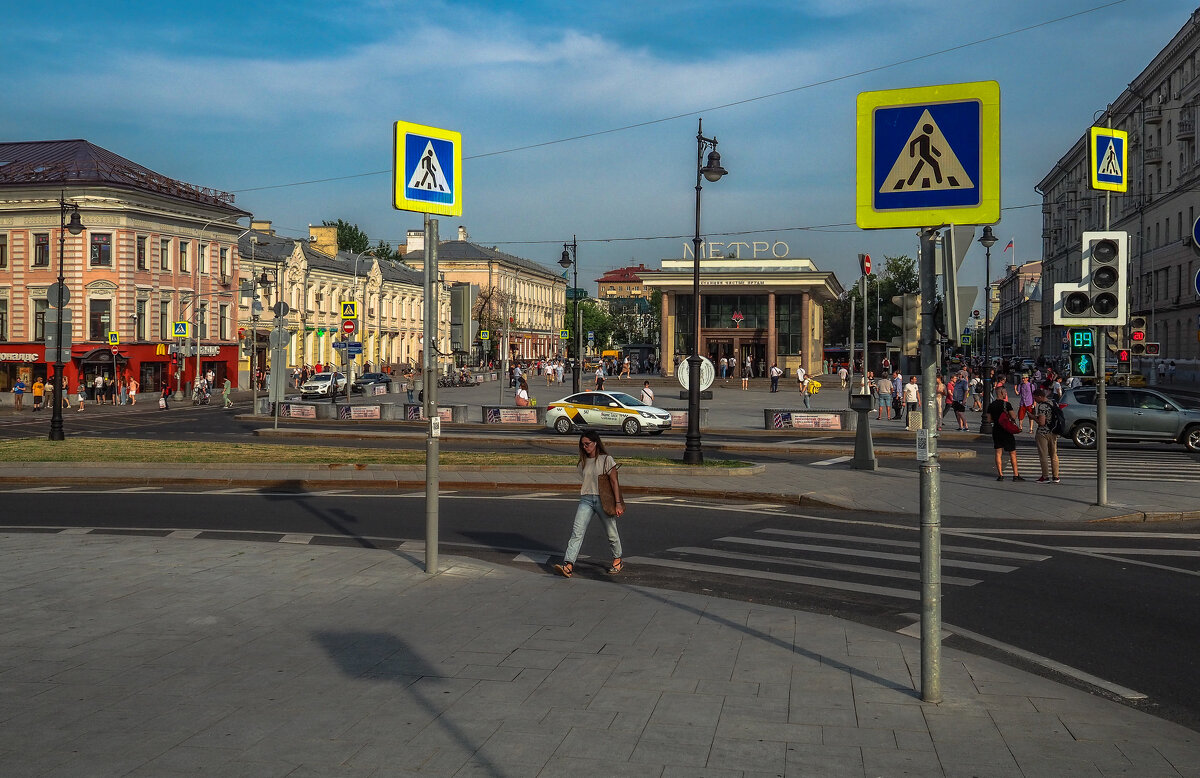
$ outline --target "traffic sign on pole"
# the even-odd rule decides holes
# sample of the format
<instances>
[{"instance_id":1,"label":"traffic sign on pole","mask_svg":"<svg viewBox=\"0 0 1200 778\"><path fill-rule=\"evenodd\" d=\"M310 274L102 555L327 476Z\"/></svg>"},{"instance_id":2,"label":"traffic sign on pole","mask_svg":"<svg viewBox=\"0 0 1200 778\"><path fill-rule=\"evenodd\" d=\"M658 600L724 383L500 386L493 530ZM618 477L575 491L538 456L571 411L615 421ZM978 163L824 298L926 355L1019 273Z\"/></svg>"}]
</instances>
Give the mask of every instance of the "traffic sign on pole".
<instances>
[{"instance_id":1,"label":"traffic sign on pole","mask_svg":"<svg viewBox=\"0 0 1200 778\"><path fill-rule=\"evenodd\" d=\"M394 125L393 207L397 209L450 216L462 216L462 148L461 133L398 120Z\"/></svg>"},{"instance_id":2,"label":"traffic sign on pole","mask_svg":"<svg viewBox=\"0 0 1200 778\"><path fill-rule=\"evenodd\" d=\"M357 302L353 301L343 301L341 304L341 319L357 319L358 315Z\"/></svg>"},{"instance_id":3,"label":"traffic sign on pole","mask_svg":"<svg viewBox=\"0 0 1200 778\"><path fill-rule=\"evenodd\" d=\"M870 275L872 267L870 254L859 254L860 267L862 275Z\"/></svg>"},{"instance_id":4,"label":"traffic sign on pole","mask_svg":"<svg viewBox=\"0 0 1200 778\"><path fill-rule=\"evenodd\" d=\"M347 334L354 334L357 329L357 322L353 319L347 319L343 321L342 330Z\"/></svg>"},{"instance_id":5,"label":"traffic sign on pole","mask_svg":"<svg viewBox=\"0 0 1200 778\"><path fill-rule=\"evenodd\" d=\"M1091 127L1089 131L1089 161L1091 188L1099 190L1126 192L1128 188L1127 163L1128 153L1128 133L1125 131L1102 127Z\"/></svg>"},{"instance_id":6,"label":"traffic sign on pole","mask_svg":"<svg viewBox=\"0 0 1200 778\"><path fill-rule=\"evenodd\" d=\"M924 227L948 224L993 224L1000 218L1000 88L995 80L860 93L857 100L856 222L861 229Z\"/></svg>"}]
</instances>

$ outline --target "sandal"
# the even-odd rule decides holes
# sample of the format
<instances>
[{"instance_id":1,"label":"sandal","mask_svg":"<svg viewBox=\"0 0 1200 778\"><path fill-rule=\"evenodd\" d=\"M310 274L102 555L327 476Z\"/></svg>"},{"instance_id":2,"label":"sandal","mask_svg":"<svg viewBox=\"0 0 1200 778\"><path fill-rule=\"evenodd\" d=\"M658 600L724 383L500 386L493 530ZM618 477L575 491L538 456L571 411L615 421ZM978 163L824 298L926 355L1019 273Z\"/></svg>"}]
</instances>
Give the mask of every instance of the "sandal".
<instances>
[{"instance_id":1,"label":"sandal","mask_svg":"<svg viewBox=\"0 0 1200 778\"><path fill-rule=\"evenodd\" d=\"M615 558L606 572L610 575L615 575L621 572L623 568L622 558Z\"/></svg>"},{"instance_id":2,"label":"sandal","mask_svg":"<svg viewBox=\"0 0 1200 778\"><path fill-rule=\"evenodd\" d=\"M564 562L563 564L554 564L554 570L559 574L566 578L570 578L573 573L573 565L569 562Z\"/></svg>"}]
</instances>

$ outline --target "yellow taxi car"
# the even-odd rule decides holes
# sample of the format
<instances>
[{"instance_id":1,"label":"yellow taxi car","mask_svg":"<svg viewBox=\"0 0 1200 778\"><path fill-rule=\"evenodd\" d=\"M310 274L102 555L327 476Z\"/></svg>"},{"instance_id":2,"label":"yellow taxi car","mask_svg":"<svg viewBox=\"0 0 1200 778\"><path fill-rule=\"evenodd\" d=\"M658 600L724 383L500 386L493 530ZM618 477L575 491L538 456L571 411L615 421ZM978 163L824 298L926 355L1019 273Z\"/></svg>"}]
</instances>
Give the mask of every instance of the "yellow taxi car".
<instances>
[{"instance_id":1,"label":"yellow taxi car","mask_svg":"<svg viewBox=\"0 0 1200 778\"><path fill-rule=\"evenodd\" d=\"M546 425L560 434L568 434L574 429L618 429L627 435L636 435L644 430L652 434L660 434L672 426L671 414L667 411L648 405L637 398L621 392L585 391L553 402L548 405L545 418Z\"/></svg>"}]
</instances>

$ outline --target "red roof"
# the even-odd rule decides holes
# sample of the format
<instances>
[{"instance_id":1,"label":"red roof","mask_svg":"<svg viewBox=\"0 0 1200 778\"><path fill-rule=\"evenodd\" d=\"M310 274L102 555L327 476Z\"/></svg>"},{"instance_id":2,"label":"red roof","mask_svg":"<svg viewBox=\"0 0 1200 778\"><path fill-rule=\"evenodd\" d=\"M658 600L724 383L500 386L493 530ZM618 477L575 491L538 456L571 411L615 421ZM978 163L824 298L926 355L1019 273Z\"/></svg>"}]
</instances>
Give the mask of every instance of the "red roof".
<instances>
[{"instance_id":1,"label":"red roof","mask_svg":"<svg viewBox=\"0 0 1200 778\"><path fill-rule=\"evenodd\" d=\"M601 277L594 280L598 283L641 283L641 275L649 273L657 273L662 271L649 268L646 268L644 264L639 263L639 265L620 268L608 271Z\"/></svg>"}]
</instances>

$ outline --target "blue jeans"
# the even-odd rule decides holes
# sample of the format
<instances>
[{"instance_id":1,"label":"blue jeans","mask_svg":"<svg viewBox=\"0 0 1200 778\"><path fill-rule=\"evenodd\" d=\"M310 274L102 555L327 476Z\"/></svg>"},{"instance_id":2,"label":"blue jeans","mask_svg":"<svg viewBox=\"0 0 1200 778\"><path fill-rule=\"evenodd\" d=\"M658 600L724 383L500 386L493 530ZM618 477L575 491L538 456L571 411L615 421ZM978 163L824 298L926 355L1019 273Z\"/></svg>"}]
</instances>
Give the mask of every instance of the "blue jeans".
<instances>
[{"instance_id":1,"label":"blue jeans","mask_svg":"<svg viewBox=\"0 0 1200 778\"><path fill-rule=\"evenodd\" d=\"M599 518L603 523L614 559L622 557L622 547L616 524L615 518L605 515L601 507L599 495L581 495L574 520L572 531L564 557L565 561L573 564L576 560L586 531L593 515Z\"/></svg>"}]
</instances>

